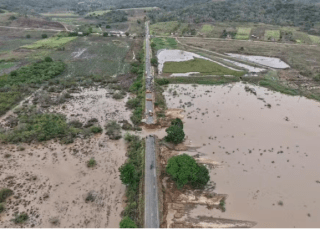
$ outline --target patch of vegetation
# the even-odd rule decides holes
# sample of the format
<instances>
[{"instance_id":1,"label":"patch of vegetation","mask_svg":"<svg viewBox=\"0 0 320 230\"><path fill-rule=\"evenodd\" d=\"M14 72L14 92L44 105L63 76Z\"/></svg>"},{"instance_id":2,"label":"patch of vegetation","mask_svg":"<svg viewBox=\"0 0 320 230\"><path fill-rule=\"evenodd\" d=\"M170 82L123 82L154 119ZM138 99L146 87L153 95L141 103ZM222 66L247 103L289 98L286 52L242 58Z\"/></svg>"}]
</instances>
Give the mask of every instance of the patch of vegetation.
<instances>
[{"instance_id":1,"label":"patch of vegetation","mask_svg":"<svg viewBox=\"0 0 320 230\"><path fill-rule=\"evenodd\" d=\"M28 84L32 83L34 84L38 84L48 80L60 74L64 71L66 65L62 62L58 61L56 62L40 62L32 64L28 66L23 67L16 71L12 71L9 75L4 75L0 76L0 87L3 87L7 85L13 86L11 85Z\"/></svg>"},{"instance_id":2,"label":"patch of vegetation","mask_svg":"<svg viewBox=\"0 0 320 230\"><path fill-rule=\"evenodd\" d=\"M214 28L215 27L209 24L206 24L202 26L201 31L201 32L205 33L209 33L213 31Z\"/></svg>"},{"instance_id":3,"label":"patch of vegetation","mask_svg":"<svg viewBox=\"0 0 320 230\"><path fill-rule=\"evenodd\" d=\"M105 126L106 131L107 129L106 133L112 141L113 140L118 140L122 137L121 134L121 126L115 121L112 121L108 122Z\"/></svg>"},{"instance_id":4,"label":"patch of vegetation","mask_svg":"<svg viewBox=\"0 0 320 230\"><path fill-rule=\"evenodd\" d=\"M16 63L12 62L3 62L1 63L0 61L0 71L6 69L10 68L14 66L15 66Z\"/></svg>"},{"instance_id":5,"label":"patch of vegetation","mask_svg":"<svg viewBox=\"0 0 320 230\"><path fill-rule=\"evenodd\" d=\"M135 223L130 217L127 216L123 218L120 223L120 228L137 228L136 224Z\"/></svg>"},{"instance_id":6,"label":"patch of vegetation","mask_svg":"<svg viewBox=\"0 0 320 230\"><path fill-rule=\"evenodd\" d=\"M163 49L176 49L177 47L177 43L175 39L173 38L153 38L151 44L155 44L150 46L156 50L154 51L157 51Z\"/></svg>"},{"instance_id":7,"label":"patch of vegetation","mask_svg":"<svg viewBox=\"0 0 320 230\"><path fill-rule=\"evenodd\" d=\"M172 157L168 160L168 165L167 163L166 171L170 176L176 183L176 184L179 190L180 189L184 187L184 185L190 184L192 186L196 188L202 188L207 184L210 179L209 172L207 168L205 166L197 164L195 160L190 156L186 154L182 154L184 155L180 155Z\"/></svg>"},{"instance_id":8,"label":"patch of vegetation","mask_svg":"<svg viewBox=\"0 0 320 230\"><path fill-rule=\"evenodd\" d=\"M320 37L319 36L309 35L309 37L311 40L313 44L320 44Z\"/></svg>"},{"instance_id":9,"label":"patch of vegetation","mask_svg":"<svg viewBox=\"0 0 320 230\"><path fill-rule=\"evenodd\" d=\"M90 131L95 134L100 133L104 130L99 126L92 126L91 128L90 126Z\"/></svg>"},{"instance_id":10,"label":"patch of vegetation","mask_svg":"<svg viewBox=\"0 0 320 230\"><path fill-rule=\"evenodd\" d=\"M266 30L265 33L264 37L266 41L267 40L269 41L272 40L276 41L280 40L280 30Z\"/></svg>"},{"instance_id":11,"label":"patch of vegetation","mask_svg":"<svg viewBox=\"0 0 320 230\"><path fill-rule=\"evenodd\" d=\"M2 188L0 191L0 203L6 202L5 201L6 199L12 195L13 195L13 191L10 189L6 188Z\"/></svg>"},{"instance_id":12,"label":"patch of vegetation","mask_svg":"<svg viewBox=\"0 0 320 230\"><path fill-rule=\"evenodd\" d=\"M259 82L259 85L270 89L281 93L294 96L299 95L300 95L300 92L298 90L292 89L280 83L281 82L277 80L273 80L266 78L265 79Z\"/></svg>"},{"instance_id":13,"label":"patch of vegetation","mask_svg":"<svg viewBox=\"0 0 320 230\"><path fill-rule=\"evenodd\" d=\"M153 34L159 35L163 35L167 36L172 34L170 33L173 33L177 31L180 25L181 24L177 21L169 21L167 22L161 22L154 24L153 23L150 27L150 33Z\"/></svg>"},{"instance_id":14,"label":"patch of vegetation","mask_svg":"<svg viewBox=\"0 0 320 230\"><path fill-rule=\"evenodd\" d=\"M0 203L0 215L5 209L5 205L2 203Z\"/></svg>"},{"instance_id":15,"label":"patch of vegetation","mask_svg":"<svg viewBox=\"0 0 320 230\"><path fill-rule=\"evenodd\" d=\"M196 58L194 59L189 61L179 62L165 62L163 70L163 73L183 73L194 72L198 72L204 75L227 75L240 76L244 75L244 72L240 71L235 71L208 60Z\"/></svg>"},{"instance_id":16,"label":"patch of vegetation","mask_svg":"<svg viewBox=\"0 0 320 230\"><path fill-rule=\"evenodd\" d=\"M87 202L94 202L96 197L95 196L93 192L94 191L92 191L88 193L85 200Z\"/></svg>"},{"instance_id":17,"label":"patch of vegetation","mask_svg":"<svg viewBox=\"0 0 320 230\"><path fill-rule=\"evenodd\" d=\"M29 216L25 213L21 213L23 214L19 214L15 215L15 218L13 219L10 220L12 221L16 224L21 224L25 222L29 219Z\"/></svg>"},{"instance_id":18,"label":"patch of vegetation","mask_svg":"<svg viewBox=\"0 0 320 230\"><path fill-rule=\"evenodd\" d=\"M97 163L95 159L93 158L91 158L87 163L87 167L92 168L95 166L96 166Z\"/></svg>"},{"instance_id":19,"label":"patch of vegetation","mask_svg":"<svg viewBox=\"0 0 320 230\"><path fill-rule=\"evenodd\" d=\"M182 120L178 118L175 119L171 121L171 125L180 127L182 130L184 127Z\"/></svg>"},{"instance_id":20,"label":"patch of vegetation","mask_svg":"<svg viewBox=\"0 0 320 230\"><path fill-rule=\"evenodd\" d=\"M24 142L29 143L33 141L45 141L57 138L61 140L61 142L67 144L72 143L74 138L79 134L80 134L82 130L73 127L67 124L66 118L64 115L58 114L42 113L34 108L36 107L28 107L26 108L22 108L21 111L17 111L18 115L19 125L10 130L0 134L0 140L6 143L15 143Z\"/></svg>"},{"instance_id":21,"label":"patch of vegetation","mask_svg":"<svg viewBox=\"0 0 320 230\"><path fill-rule=\"evenodd\" d=\"M241 27L239 27L237 31L237 33L235 37L235 39L242 40L248 40L250 36L251 30L251 28Z\"/></svg>"},{"instance_id":22,"label":"patch of vegetation","mask_svg":"<svg viewBox=\"0 0 320 230\"><path fill-rule=\"evenodd\" d=\"M133 113L131 117L130 118L132 122L136 126L140 124L143 117L143 113L145 100L145 95L144 78L143 80L144 74L144 51L142 50L141 49L137 56L137 58L138 62L132 64L131 69L131 73L136 75L137 77L136 79L130 87L129 91L135 94L136 98L128 101L127 106L132 108L133 105L135 105Z\"/></svg>"},{"instance_id":23,"label":"patch of vegetation","mask_svg":"<svg viewBox=\"0 0 320 230\"><path fill-rule=\"evenodd\" d=\"M138 136L126 134L125 139L128 145L127 152L128 159L126 163L119 168L121 182L127 186L126 194L127 200L127 206L125 207L123 220L129 218L135 222L138 227L142 227L143 224L141 218L144 208L140 203L142 194L143 187L141 181L143 181L144 175L143 176L144 162L144 157L145 151L144 147L145 145L143 140ZM131 222L126 220L125 222Z\"/></svg>"},{"instance_id":24,"label":"patch of vegetation","mask_svg":"<svg viewBox=\"0 0 320 230\"><path fill-rule=\"evenodd\" d=\"M74 40L78 38L76 37L51 37L51 38L40 40L32 44L28 45L22 46L23 48L32 49L40 49L38 48L47 49L53 49L61 47Z\"/></svg>"},{"instance_id":25,"label":"patch of vegetation","mask_svg":"<svg viewBox=\"0 0 320 230\"><path fill-rule=\"evenodd\" d=\"M225 203L225 201L226 200L222 199L219 204L220 207L223 213L224 212L226 211Z\"/></svg>"},{"instance_id":26,"label":"patch of vegetation","mask_svg":"<svg viewBox=\"0 0 320 230\"><path fill-rule=\"evenodd\" d=\"M236 77L174 77L172 78L166 78L166 81L163 81L163 83L172 84L194 84L213 85L222 85L234 82L238 82L240 78Z\"/></svg>"}]
</instances>

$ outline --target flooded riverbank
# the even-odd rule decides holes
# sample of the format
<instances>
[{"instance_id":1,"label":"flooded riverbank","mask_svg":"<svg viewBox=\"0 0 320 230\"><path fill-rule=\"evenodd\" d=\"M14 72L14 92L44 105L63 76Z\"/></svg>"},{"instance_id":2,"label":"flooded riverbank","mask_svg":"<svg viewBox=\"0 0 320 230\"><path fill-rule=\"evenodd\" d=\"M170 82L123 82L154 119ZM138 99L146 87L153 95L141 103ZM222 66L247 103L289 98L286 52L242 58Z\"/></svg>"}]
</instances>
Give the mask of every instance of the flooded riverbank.
<instances>
[{"instance_id":1,"label":"flooded riverbank","mask_svg":"<svg viewBox=\"0 0 320 230\"><path fill-rule=\"evenodd\" d=\"M220 166L210 170L211 178L216 184L215 193L228 194L226 202L226 213L219 210L208 210L202 206L197 207L192 213L219 218L254 221L258 223L255 227L316 227L320 225L320 220L317 215L320 211L320 199L318 195L320 191L320 169L318 165L320 161L320 155L318 154L320 133L320 106L318 102L298 97L292 97L273 92L264 88L254 87L257 95L245 91L245 84L238 83L233 85L221 86L210 86L170 85L164 93L168 108L184 108L186 141L187 145L201 147L195 152L190 152L191 155L200 154L201 158L205 158L220 162Z\"/></svg>"}]
</instances>

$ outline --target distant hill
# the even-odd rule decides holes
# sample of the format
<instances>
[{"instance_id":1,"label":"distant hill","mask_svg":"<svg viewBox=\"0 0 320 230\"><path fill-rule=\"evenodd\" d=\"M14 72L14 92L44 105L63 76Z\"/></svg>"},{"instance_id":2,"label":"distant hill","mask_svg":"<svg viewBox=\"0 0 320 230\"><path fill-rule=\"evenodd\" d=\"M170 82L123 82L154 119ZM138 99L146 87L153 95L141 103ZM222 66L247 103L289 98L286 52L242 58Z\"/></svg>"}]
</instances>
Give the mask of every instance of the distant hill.
<instances>
[{"instance_id":1,"label":"distant hill","mask_svg":"<svg viewBox=\"0 0 320 230\"><path fill-rule=\"evenodd\" d=\"M299 27L303 30L315 34L320 34L320 5L319 7L320 0L241 0L227 0L223 1L212 1L202 4L198 4L169 12L164 10L155 12L150 12L149 16L153 22L168 21L179 21L196 23L222 21L251 22L260 22L268 24L295 26Z\"/></svg>"},{"instance_id":2,"label":"distant hill","mask_svg":"<svg viewBox=\"0 0 320 230\"><path fill-rule=\"evenodd\" d=\"M166 10L173 10L196 4L206 3L211 0L49 0L0 0L0 8L8 9L9 10L19 12L28 12L32 11L38 13L43 13L57 11L73 11L80 14L84 14L88 12L98 10L119 9L126 8L149 7L159 7Z\"/></svg>"}]
</instances>

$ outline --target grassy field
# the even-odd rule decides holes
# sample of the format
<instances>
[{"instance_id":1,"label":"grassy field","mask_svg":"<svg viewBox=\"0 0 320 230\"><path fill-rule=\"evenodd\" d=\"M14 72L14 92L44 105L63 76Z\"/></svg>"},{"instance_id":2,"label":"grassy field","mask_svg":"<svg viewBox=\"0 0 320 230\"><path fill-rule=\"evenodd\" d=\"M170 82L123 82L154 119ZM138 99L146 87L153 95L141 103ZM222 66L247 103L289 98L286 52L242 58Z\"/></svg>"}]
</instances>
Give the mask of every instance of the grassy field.
<instances>
[{"instance_id":1,"label":"grassy field","mask_svg":"<svg viewBox=\"0 0 320 230\"><path fill-rule=\"evenodd\" d=\"M214 28L215 27L209 24L206 24L202 26L201 31L201 32L205 33L209 33L213 31Z\"/></svg>"},{"instance_id":2,"label":"grassy field","mask_svg":"<svg viewBox=\"0 0 320 230\"><path fill-rule=\"evenodd\" d=\"M183 73L194 72L198 72L204 75L228 75L241 76L245 73L244 72L236 71L230 69L222 66L216 63L207 60L201 59L197 59L196 57L196 59L188 61L182 62L167 62L164 64L163 73Z\"/></svg>"},{"instance_id":3,"label":"grassy field","mask_svg":"<svg viewBox=\"0 0 320 230\"><path fill-rule=\"evenodd\" d=\"M60 13L44 13L40 14L41 16L48 17L78 17L79 15L73 12L64 12Z\"/></svg>"},{"instance_id":4,"label":"grassy field","mask_svg":"<svg viewBox=\"0 0 320 230\"><path fill-rule=\"evenodd\" d=\"M12 62L2 62L4 63L0 63L0 74L2 70L10 68L16 65L16 63Z\"/></svg>"},{"instance_id":5,"label":"grassy field","mask_svg":"<svg viewBox=\"0 0 320 230\"><path fill-rule=\"evenodd\" d=\"M155 48L156 50L167 49L176 49L177 47L177 43L175 39L173 38L153 38L152 41L152 43L156 44Z\"/></svg>"},{"instance_id":6,"label":"grassy field","mask_svg":"<svg viewBox=\"0 0 320 230\"><path fill-rule=\"evenodd\" d=\"M135 8L119 9L116 10L128 11L137 10L142 10L147 12L148 11L154 10L155 9L159 9L156 7L143 7L139 8ZM95 11L87 13L86 16L95 16L102 15L111 11L112 10L103 10L99 11Z\"/></svg>"},{"instance_id":7,"label":"grassy field","mask_svg":"<svg viewBox=\"0 0 320 230\"><path fill-rule=\"evenodd\" d=\"M51 38L40 40L32 44L28 45L22 46L23 48L32 49L37 49L41 48L46 49L51 49L58 48L65 45L70 42L78 38L76 37L51 37Z\"/></svg>"},{"instance_id":8,"label":"grassy field","mask_svg":"<svg viewBox=\"0 0 320 230\"><path fill-rule=\"evenodd\" d=\"M236 35L235 39L242 40L248 40L250 36L251 30L251 28L239 27Z\"/></svg>"},{"instance_id":9,"label":"grassy field","mask_svg":"<svg viewBox=\"0 0 320 230\"><path fill-rule=\"evenodd\" d=\"M162 22L154 24L153 23L150 27L150 33L153 35L163 35L167 36L172 34L170 33L176 32L178 29L180 25L180 23L176 21L171 21L167 22Z\"/></svg>"},{"instance_id":10,"label":"grassy field","mask_svg":"<svg viewBox=\"0 0 320 230\"><path fill-rule=\"evenodd\" d=\"M266 30L265 33L264 38L267 42L269 40L273 40L278 41L280 38L280 30Z\"/></svg>"},{"instance_id":11,"label":"grassy field","mask_svg":"<svg viewBox=\"0 0 320 230\"><path fill-rule=\"evenodd\" d=\"M309 35L309 37L311 40L313 44L320 44L320 37L319 36Z\"/></svg>"},{"instance_id":12,"label":"grassy field","mask_svg":"<svg viewBox=\"0 0 320 230\"><path fill-rule=\"evenodd\" d=\"M120 39L109 37L79 37L78 39L66 45L66 51L54 51L49 55L55 60L63 60L67 65L66 71L64 73L65 76L90 76L94 75L105 76L112 76L116 74L123 74L129 71L130 64L125 62L125 58L130 48L132 40L126 39ZM83 53L80 56L79 53Z\"/></svg>"}]
</instances>

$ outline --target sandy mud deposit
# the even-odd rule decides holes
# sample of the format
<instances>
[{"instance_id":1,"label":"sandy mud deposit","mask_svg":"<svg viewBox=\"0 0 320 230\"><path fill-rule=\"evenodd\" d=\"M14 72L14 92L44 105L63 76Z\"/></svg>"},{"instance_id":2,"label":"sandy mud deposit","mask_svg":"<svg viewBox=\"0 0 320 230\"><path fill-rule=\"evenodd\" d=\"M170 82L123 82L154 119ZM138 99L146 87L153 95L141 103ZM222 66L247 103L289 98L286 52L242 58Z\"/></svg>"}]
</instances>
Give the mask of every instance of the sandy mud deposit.
<instances>
[{"instance_id":1,"label":"sandy mud deposit","mask_svg":"<svg viewBox=\"0 0 320 230\"><path fill-rule=\"evenodd\" d=\"M164 215L166 221L163 225L170 227L186 227L191 222L189 226L204 227L222 227L241 226L245 223L249 226L254 222L258 222L255 227L316 227L320 225L319 215L320 211L320 182L319 153L320 123L319 102L300 97L293 97L274 92L261 87L249 86L255 89L256 95L245 90L245 84L237 83L231 85L217 86L170 85L164 93L168 108L180 108L185 110L184 128L187 138L184 144L190 147L195 146L194 151L175 151L162 146L162 164L173 155L185 153L219 163L218 165L213 164L210 171L211 183L215 183L215 188L210 189L216 194L229 194L225 201L225 213L218 206L207 207L202 204L188 204L189 206L174 207L169 205ZM167 196L165 201L169 204L179 200L185 192L169 189L172 183L168 180L163 182ZM252 222L239 222L230 226L230 219L237 220L247 220ZM211 192L207 197L215 199ZM213 218L219 218L215 223Z\"/></svg>"},{"instance_id":2,"label":"sandy mud deposit","mask_svg":"<svg viewBox=\"0 0 320 230\"><path fill-rule=\"evenodd\" d=\"M50 141L39 144L0 145L0 181L1 187L8 187L14 191L14 195L7 199L5 212L0 214L0 227L19 227L10 221L16 213L26 212L30 218L24 226L29 227L108 227L117 228L121 219L120 215L123 210L123 199L125 192L125 187L120 181L118 169L126 160L126 146L124 140L112 141L103 133L84 139L77 138L74 143L69 145L62 145L55 141ZM117 101L110 96L106 97L107 90L103 89L96 90L92 89L86 89L79 93L72 94L73 98L68 102L47 110L65 114L69 120L77 119L85 124L90 118L97 118L101 127L109 120L129 120L130 112L125 110L125 103L126 99ZM98 164L92 168L88 168L87 163L90 158L94 158ZM93 201L85 201L89 193L93 196Z\"/></svg>"},{"instance_id":3,"label":"sandy mud deposit","mask_svg":"<svg viewBox=\"0 0 320 230\"><path fill-rule=\"evenodd\" d=\"M269 67L279 69L285 69L290 68L290 66L278 58L268 57L258 56L246 55L234 54L228 53L229 56L242 59L246 61L247 61L263 65Z\"/></svg>"}]
</instances>

